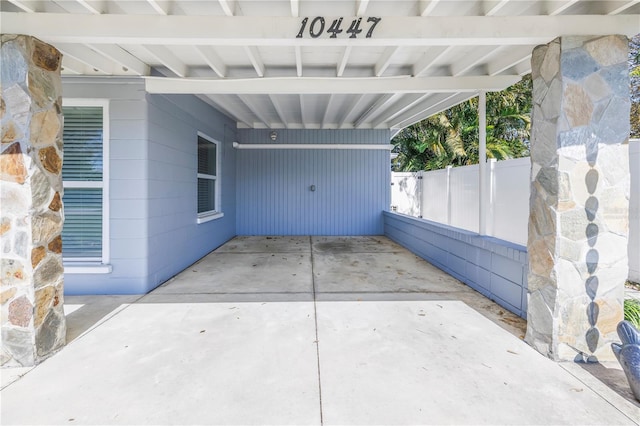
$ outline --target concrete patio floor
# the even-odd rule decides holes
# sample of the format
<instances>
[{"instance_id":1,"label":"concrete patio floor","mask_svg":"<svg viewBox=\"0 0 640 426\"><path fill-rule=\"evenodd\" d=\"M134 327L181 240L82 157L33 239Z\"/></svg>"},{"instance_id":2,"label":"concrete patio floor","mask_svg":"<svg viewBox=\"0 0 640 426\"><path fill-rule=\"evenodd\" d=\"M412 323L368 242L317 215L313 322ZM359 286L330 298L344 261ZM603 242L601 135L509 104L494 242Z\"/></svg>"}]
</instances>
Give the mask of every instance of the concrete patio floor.
<instances>
[{"instance_id":1,"label":"concrete patio floor","mask_svg":"<svg viewBox=\"0 0 640 426\"><path fill-rule=\"evenodd\" d=\"M525 322L384 237L236 237L148 295L66 297L69 345L34 369L2 369L1 424L529 424L633 424L640 419L640 406L621 391L617 392L579 364L557 364L538 354L522 341ZM597 364L611 377L620 378L621 370Z\"/></svg>"}]
</instances>

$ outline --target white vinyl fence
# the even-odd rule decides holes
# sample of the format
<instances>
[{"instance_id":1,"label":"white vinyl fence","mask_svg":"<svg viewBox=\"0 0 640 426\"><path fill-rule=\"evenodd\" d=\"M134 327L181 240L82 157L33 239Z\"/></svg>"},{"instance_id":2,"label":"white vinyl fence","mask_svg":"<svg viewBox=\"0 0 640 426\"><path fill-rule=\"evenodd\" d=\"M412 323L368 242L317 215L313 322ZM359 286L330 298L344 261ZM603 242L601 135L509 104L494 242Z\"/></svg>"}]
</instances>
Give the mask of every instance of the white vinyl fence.
<instances>
[{"instance_id":1,"label":"white vinyl fence","mask_svg":"<svg viewBox=\"0 0 640 426\"><path fill-rule=\"evenodd\" d=\"M391 202L391 210L475 232L480 230L479 222L478 165L474 165L427 172L406 173L408 172L392 173ZM487 210L485 227L488 235L526 246L529 209L530 181L530 158L522 158L497 162L493 160L487 163ZM629 229L629 279L640 282L640 140L633 140L629 143L631 180L630 194Z\"/></svg>"}]
</instances>

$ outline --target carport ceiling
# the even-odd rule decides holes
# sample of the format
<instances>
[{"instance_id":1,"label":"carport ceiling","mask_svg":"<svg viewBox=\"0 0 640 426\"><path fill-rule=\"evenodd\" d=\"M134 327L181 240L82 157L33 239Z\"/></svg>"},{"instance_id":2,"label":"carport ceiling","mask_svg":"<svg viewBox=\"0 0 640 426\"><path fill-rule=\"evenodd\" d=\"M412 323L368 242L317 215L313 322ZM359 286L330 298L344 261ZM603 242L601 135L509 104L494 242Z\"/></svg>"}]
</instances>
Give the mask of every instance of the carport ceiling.
<instances>
[{"instance_id":1,"label":"carport ceiling","mask_svg":"<svg viewBox=\"0 0 640 426\"><path fill-rule=\"evenodd\" d=\"M571 0L553 1L503 0L345 1L315 0L116 0L2 0L2 32L34 35L63 51L64 75L102 76L144 76L148 93L192 93L233 117L243 128L363 128L400 129L476 95L479 90L502 90L529 72L532 47L562 35L637 34L640 30L640 0Z\"/></svg>"}]
</instances>

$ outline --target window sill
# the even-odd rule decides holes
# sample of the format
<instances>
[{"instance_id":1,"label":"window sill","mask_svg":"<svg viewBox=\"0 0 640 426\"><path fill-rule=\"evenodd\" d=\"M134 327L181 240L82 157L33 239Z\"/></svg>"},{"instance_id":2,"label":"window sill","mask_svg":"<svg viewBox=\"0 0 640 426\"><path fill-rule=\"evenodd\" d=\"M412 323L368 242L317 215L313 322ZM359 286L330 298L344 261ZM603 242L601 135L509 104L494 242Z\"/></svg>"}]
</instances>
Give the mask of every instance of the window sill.
<instances>
[{"instance_id":1,"label":"window sill","mask_svg":"<svg viewBox=\"0 0 640 426\"><path fill-rule=\"evenodd\" d=\"M82 263L66 263L64 266L64 274L107 274L112 272L112 264Z\"/></svg>"},{"instance_id":2,"label":"window sill","mask_svg":"<svg viewBox=\"0 0 640 426\"><path fill-rule=\"evenodd\" d=\"M197 224L200 224L208 222L217 219L222 218L225 214L221 212L215 212L217 213L203 214L202 216L198 216L197 220Z\"/></svg>"}]
</instances>

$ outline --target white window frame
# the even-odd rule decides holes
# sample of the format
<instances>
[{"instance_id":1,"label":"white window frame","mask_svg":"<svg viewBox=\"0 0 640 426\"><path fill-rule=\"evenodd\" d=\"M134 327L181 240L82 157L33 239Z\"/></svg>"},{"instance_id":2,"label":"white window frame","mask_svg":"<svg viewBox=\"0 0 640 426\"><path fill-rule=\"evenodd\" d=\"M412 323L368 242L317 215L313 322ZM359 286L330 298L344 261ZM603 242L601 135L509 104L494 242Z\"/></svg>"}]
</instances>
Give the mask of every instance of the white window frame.
<instances>
[{"instance_id":1,"label":"white window frame","mask_svg":"<svg viewBox=\"0 0 640 426\"><path fill-rule=\"evenodd\" d=\"M221 196L220 192L221 184L221 170L220 166L221 162L221 143L215 139L199 131L198 130L196 141L196 151L199 138L201 138L215 146L216 152L216 175L203 174L197 172L197 161L196 164L196 213L198 210L198 202L197 183L198 179L204 179L213 180L215 183L215 190L214 209L206 212L197 213L197 223L199 224L208 222L220 218L224 216L221 205ZM198 154L196 152L196 160Z\"/></svg>"},{"instance_id":2,"label":"white window frame","mask_svg":"<svg viewBox=\"0 0 640 426\"><path fill-rule=\"evenodd\" d=\"M68 107L102 107L103 113L103 147L102 158L103 166L101 182L95 181L63 181L63 188L102 188L102 255L100 258L96 257L76 258L63 258L65 273L109 273L113 270L110 264L110 245L109 186L110 178L109 173L110 169L109 148L110 137L109 130L109 99L63 98L63 106Z\"/></svg>"}]
</instances>

